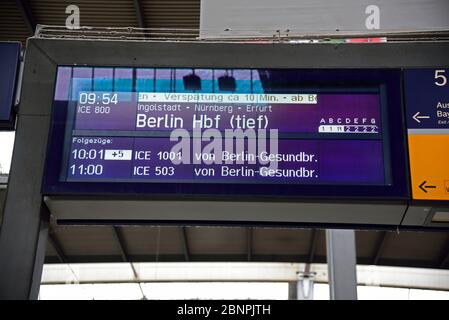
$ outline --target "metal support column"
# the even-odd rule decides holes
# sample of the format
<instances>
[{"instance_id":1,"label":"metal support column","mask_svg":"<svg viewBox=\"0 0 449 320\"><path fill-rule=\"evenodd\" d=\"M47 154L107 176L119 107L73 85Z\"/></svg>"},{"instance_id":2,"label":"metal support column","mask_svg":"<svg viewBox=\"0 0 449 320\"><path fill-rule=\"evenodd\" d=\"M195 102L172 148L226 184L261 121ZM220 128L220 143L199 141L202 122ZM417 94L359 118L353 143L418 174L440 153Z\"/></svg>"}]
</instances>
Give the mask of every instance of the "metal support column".
<instances>
[{"instance_id":1,"label":"metal support column","mask_svg":"<svg viewBox=\"0 0 449 320\"><path fill-rule=\"evenodd\" d=\"M45 206L42 201L41 186L42 169L38 170L32 162L39 158L32 155L40 143L31 137L38 121L24 118L18 120L20 128L17 132L11 169L0 233L0 299L37 299L38 295L42 270L44 261L48 230L49 215ZM27 140L35 142L28 144Z\"/></svg>"},{"instance_id":2,"label":"metal support column","mask_svg":"<svg viewBox=\"0 0 449 320\"><path fill-rule=\"evenodd\" d=\"M330 292L330 300L357 300L356 260L355 231L353 230L326 230L327 254L328 272Z\"/></svg>"},{"instance_id":3,"label":"metal support column","mask_svg":"<svg viewBox=\"0 0 449 320\"><path fill-rule=\"evenodd\" d=\"M50 121L51 103L40 104L36 102L36 95L45 95L46 101L51 102L53 94L53 78L48 76L48 72L54 72L56 66L37 46L31 45L27 49L27 56L33 57L25 61L21 101L20 101L14 148L0 232L0 299L37 299L44 260L49 218L48 210L43 202L42 187L42 181ZM43 67L38 69L38 63Z\"/></svg>"},{"instance_id":4,"label":"metal support column","mask_svg":"<svg viewBox=\"0 0 449 320\"><path fill-rule=\"evenodd\" d=\"M298 289L297 285L298 287L297 281L292 281L288 282L288 300L297 300L298 298L297 289Z\"/></svg>"}]
</instances>

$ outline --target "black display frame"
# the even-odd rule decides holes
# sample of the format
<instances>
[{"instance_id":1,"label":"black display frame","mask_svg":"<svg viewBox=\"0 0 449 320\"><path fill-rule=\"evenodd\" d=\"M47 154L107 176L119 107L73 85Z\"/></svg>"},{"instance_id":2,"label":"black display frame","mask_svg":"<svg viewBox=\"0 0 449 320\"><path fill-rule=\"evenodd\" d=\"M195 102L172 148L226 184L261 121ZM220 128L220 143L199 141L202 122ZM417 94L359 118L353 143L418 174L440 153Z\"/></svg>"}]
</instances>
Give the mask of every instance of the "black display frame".
<instances>
[{"instance_id":1,"label":"black display frame","mask_svg":"<svg viewBox=\"0 0 449 320\"><path fill-rule=\"evenodd\" d=\"M64 153L61 146L65 143L61 140L66 130L66 121L67 103L54 100L52 116L52 121L44 185L44 194L110 195L127 194L192 197L243 198L252 198L303 199L405 199L409 198L406 169L405 146L402 133L404 129L404 123L400 88L401 78L401 71L397 69L289 69L270 69L270 71L281 72L286 70L296 72L305 85L330 87L335 86L349 88L378 87L380 92L382 124L384 130L383 135L388 136L383 138L384 143L389 142L383 149L389 154L389 160L384 165L391 181L391 185L334 185L294 184L204 183L192 183L126 182L68 182L60 180L61 167L63 166ZM229 64L218 68L230 68ZM106 66L91 66L86 67L108 67Z\"/></svg>"}]
</instances>

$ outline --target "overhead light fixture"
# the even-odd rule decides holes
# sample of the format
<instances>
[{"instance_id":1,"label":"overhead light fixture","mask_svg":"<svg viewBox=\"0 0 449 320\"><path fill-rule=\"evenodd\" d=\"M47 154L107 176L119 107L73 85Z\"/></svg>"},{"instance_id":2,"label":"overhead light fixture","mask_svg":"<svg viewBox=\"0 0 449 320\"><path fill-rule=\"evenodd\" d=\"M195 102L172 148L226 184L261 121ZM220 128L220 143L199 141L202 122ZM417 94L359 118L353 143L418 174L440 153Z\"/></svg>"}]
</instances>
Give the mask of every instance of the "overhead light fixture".
<instances>
[{"instance_id":1,"label":"overhead light fixture","mask_svg":"<svg viewBox=\"0 0 449 320\"><path fill-rule=\"evenodd\" d=\"M236 81L232 74L231 75L231 76L228 75L228 71L226 69L226 74L218 78L218 86L220 91L229 91L234 92L236 89Z\"/></svg>"},{"instance_id":2,"label":"overhead light fixture","mask_svg":"<svg viewBox=\"0 0 449 320\"><path fill-rule=\"evenodd\" d=\"M449 211L438 211L436 212L435 212L432 218L432 222L445 223L449 223Z\"/></svg>"},{"instance_id":3,"label":"overhead light fixture","mask_svg":"<svg viewBox=\"0 0 449 320\"><path fill-rule=\"evenodd\" d=\"M183 81L185 90L188 90L197 91L201 90L201 78L197 75L195 73L194 69L192 69L192 73L187 75L183 77Z\"/></svg>"}]
</instances>

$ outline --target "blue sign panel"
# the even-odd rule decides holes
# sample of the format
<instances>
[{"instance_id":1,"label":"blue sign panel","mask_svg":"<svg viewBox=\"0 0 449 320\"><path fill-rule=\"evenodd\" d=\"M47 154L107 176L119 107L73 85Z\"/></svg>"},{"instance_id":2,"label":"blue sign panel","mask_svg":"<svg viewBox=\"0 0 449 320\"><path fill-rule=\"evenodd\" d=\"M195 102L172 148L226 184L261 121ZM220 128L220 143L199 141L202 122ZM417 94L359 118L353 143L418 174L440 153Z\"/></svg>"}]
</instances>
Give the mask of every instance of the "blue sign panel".
<instances>
[{"instance_id":1,"label":"blue sign panel","mask_svg":"<svg viewBox=\"0 0 449 320\"><path fill-rule=\"evenodd\" d=\"M404 75L405 96L406 100L407 126L410 129L449 129L449 68L442 69L415 69L405 70Z\"/></svg>"},{"instance_id":2,"label":"blue sign panel","mask_svg":"<svg viewBox=\"0 0 449 320\"><path fill-rule=\"evenodd\" d=\"M413 198L419 200L449 200L449 169L447 165L449 142L449 69L438 68L434 69L419 69L405 70L404 81L408 130L407 134L409 149L410 169Z\"/></svg>"},{"instance_id":3,"label":"blue sign panel","mask_svg":"<svg viewBox=\"0 0 449 320\"><path fill-rule=\"evenodd\" d=\"M14 126L14 118L12 114L12 108L14 104L14 100L16 84L16 79L18 75L18 68L20 60L20 56L21 44L17 42L0 42L0 68L1 72L0 83L0 127L10 129Z\"/></svg>"}]
</instances>

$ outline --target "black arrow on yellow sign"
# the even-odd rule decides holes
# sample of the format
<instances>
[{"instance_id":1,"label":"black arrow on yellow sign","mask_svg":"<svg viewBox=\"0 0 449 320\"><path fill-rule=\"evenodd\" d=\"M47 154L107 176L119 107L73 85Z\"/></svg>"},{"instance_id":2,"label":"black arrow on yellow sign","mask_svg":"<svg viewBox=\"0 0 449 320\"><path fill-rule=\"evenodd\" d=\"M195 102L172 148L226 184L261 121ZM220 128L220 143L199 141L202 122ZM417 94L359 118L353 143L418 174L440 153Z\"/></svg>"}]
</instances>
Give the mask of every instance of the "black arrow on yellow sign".
<instances>
[{"instance_id":1,"label":"black arrow on yellow sign","mask_svg":"<svg viewBox=\"0 0 449 320\"><path fill-rule=\"evenodd\" d=\"M426 193L427 193L429 192L425 189L434 189L437 187L433 185L428 185L426 186L427 181L423 181L419 186L420 189Z\"/></svg>"}]
</instances>

